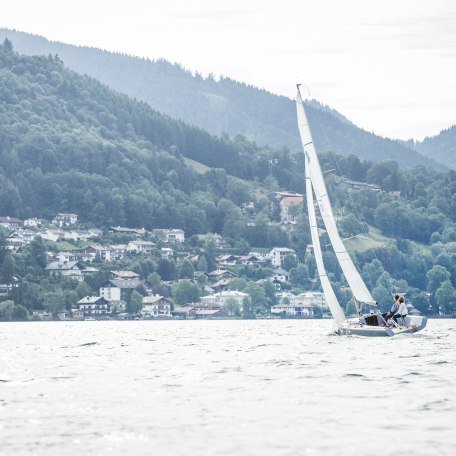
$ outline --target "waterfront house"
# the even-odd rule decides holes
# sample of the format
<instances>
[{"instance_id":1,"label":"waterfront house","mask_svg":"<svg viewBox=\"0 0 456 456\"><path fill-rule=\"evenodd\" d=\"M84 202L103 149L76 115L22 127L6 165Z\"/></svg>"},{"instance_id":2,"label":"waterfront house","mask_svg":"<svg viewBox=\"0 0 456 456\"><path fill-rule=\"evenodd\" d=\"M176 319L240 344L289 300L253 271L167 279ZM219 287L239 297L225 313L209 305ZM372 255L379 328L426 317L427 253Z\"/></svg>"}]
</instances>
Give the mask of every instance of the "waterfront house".
<instances>
[{"instance_id":1,"label":"waterfront house","mask_svg":"<svg viewBox=\"0 0 456 456\"><path fill-rule=\"evenodd\" d=\"M86 296L77 302L78 309L83 313L84 317L92 316L103 317L107 317L110 313L111 309L110 304L105 298L97 296Z\"/></svg>"},{"instance_id":2,"label":"waterfront house","mask_svg":"<svg viewBox=\"0 0 456 456\"><path fill-rule=\"evenodd\" d=\"M135 289L145 287L145 283L143 280L135 279L111 279L103 284L99 292L100 296L105 298L108 301L121 301L128 302L130 297L132 293Z\"/></svg>"},{"instance_id":3,"label":"waterfront house","mask_svg":"<svg viewBox=\"0 0 456 456\"><path fill-rule=\"evenodd\" d=\"M158 295L151 295L143 298L142 303L143 307L140 314L144 317L155 317L153 318L162 317L171 317L172 306L172 302L168 298Z\"/></svg>"},{"instance_id":4,"label":"waterfront house","mask_svg":"<svg viewBox=\"0 0 456 456\"><path fill-rule=\"evenodd\" d=\"M314 318L314 307L300 304L279 304L271 307L271 314L285 317L300 318Z\"/></svg>"}]
</instances>

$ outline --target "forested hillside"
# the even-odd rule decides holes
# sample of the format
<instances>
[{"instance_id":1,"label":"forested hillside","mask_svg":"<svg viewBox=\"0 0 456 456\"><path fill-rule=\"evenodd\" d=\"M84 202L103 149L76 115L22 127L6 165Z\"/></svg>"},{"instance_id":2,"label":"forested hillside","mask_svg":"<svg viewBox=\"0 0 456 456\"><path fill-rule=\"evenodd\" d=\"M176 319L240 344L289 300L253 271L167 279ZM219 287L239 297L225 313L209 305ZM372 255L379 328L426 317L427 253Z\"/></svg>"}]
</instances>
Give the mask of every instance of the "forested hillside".
<instances>
[{"instance_id":1,"label":"forested hillside","mask_svg":"<svg viewBox=\"0 0 456 456\"><path fill-rule=\"evenodd\" d=\"M24 56L15 53L10 42L6 41L0 49L0 216L39 217L50 219L58 212L77 212L82 223L103 228L115 225L151 228L183 228L188 238L197 233L219 233L229 240L233 252L246 253L252 248L287 246L296 250L300 264L289 264L293 285L305 287L314 286L315 266L311 255L305 253L310 239L306 216L298 213L295 228L290 230L269 220L268 191L283 189L303 192L302 154L295 154L285 149L262 148L239 136L232 140L222 139L158 113L145 104L115 92L88 76L82 76L66 68L58 57ZM343 157L324 152L321 159L331 197L343 236L352 237L368 231L370 224L391 238L384 246L355 248L357 262L379 301L389 303L388 284L393 283L395 288L407 289L420 300L423 309L430 303L423 293L427 288L433 297L443 286L441 302L452 302L456 280L456 171L442 172L420 166L408 171L391 161L376 163L361 160L355 156ZM342 177L381 185L382 191L362 190L348 193L339 186ZM325 259L333 282L340 293L344 282L332 251L326 248ZM197 170L186 164L187 157L204 164ZM262 278L254 271L245 271L253 277Z\"/></svg>"},{"instance_id":2,"label":"forested hillside","mask_svg":"<svg viewBox=\"0 0 456 456\"><path fill-rule=\"evenodd\" d=\"M448 166L449 168L456 169L456 125L453 126L440 132L438 135L426 138L421 142L416 142L414 146L420 153Z\"/></svg>"},{"instance_id":3,"label":"forested hillside","mask_svg":"<svg viewBox=\"0 0 456 456\"><path fill-rule=\"evenodd\" d=\"M80 73L89 75L119 91L146 102L156 110L219 135L226 133L230 136L242 134L261 145L286 146L296 152L300 147L296 123L294 102L288 98L274 95L266 91L223 77L219 80L191 73L180 66L162 60L152 61L121 54L112 53L93 48L75 46L49 41L41 37L0 28L0 41L9 36L18 52L30 55L58 55L68 67ZM333 110L313 102L308 110L309 120L313 129L315 142L319 150L330 150L345 156L353 154L363 159L375 161L395 160L403 167L411 167L419 164L443 167L418 153L403 143L378 136L360 129Z\"/></svg>"}]
</instances>

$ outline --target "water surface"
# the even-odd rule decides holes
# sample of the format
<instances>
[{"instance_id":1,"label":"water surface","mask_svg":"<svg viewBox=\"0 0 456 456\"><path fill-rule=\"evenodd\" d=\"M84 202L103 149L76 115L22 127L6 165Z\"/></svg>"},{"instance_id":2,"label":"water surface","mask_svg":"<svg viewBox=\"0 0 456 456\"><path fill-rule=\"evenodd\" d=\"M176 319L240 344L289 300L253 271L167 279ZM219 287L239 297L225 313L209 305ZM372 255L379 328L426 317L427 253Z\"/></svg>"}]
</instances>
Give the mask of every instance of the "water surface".
<instances>
[{"instance_id":1,"label":"water surface","mask_svg":"<svg viewBox=\"0 0 456 456\"><path fill-rule=\"evenodd\" d=\"M456 455L456 403L455 399L456 321L431 320L426 330L416 334L385 338L338 337L330 334L331 322L323 320L265 320L261 321L165 321L0 323L0 455L118 455L278 455Z\"/></svg>"}]
</instances>

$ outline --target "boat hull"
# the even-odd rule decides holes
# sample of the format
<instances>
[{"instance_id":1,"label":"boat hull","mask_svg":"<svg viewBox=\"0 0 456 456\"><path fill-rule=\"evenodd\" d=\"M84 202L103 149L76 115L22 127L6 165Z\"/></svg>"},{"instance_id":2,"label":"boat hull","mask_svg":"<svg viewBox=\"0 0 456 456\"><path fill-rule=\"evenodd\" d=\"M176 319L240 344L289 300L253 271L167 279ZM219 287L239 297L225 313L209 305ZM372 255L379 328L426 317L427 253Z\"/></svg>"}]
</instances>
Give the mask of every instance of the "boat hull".
<instances>
[{"instance_id":1,"label":"boat hull","mask_svg":"<svg viewBox=\"0 0 456 456\"><path fill-rule=\"evenodd\" d=\"M427 318L424 316L406 316L402 325L384 327L380 326L372 326L360 324L358 319L351 320L347 320L340 324L335 323L334 328L334 332L339 335L353 335L367 337L390 337L401 334L414 333L419 331L425 328L427 323Z\"/></svg>"}]
</instances>

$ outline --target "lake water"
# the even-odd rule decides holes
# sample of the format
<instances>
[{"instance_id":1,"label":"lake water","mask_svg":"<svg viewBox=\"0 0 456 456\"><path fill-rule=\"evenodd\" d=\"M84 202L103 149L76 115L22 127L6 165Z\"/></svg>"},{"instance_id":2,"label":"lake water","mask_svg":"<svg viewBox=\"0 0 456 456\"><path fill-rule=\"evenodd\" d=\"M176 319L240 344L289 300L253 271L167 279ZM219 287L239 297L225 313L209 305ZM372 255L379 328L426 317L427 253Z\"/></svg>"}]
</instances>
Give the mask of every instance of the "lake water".
<instances>
[{"instance_id":1,"label":"lake water","mask_svg":"<svg viewBox=\"0 0 456 456\"><path fill-rule=\"evenodd\" d=\"M338 337L330 334L331 320L265 320L261 321L165 321L0 323L0 455L7 455L208 455L358 455L456 455L456 367L456 320L430 320L427 329L417 334L385 338Z\"/></svg>"}]
</instances>

